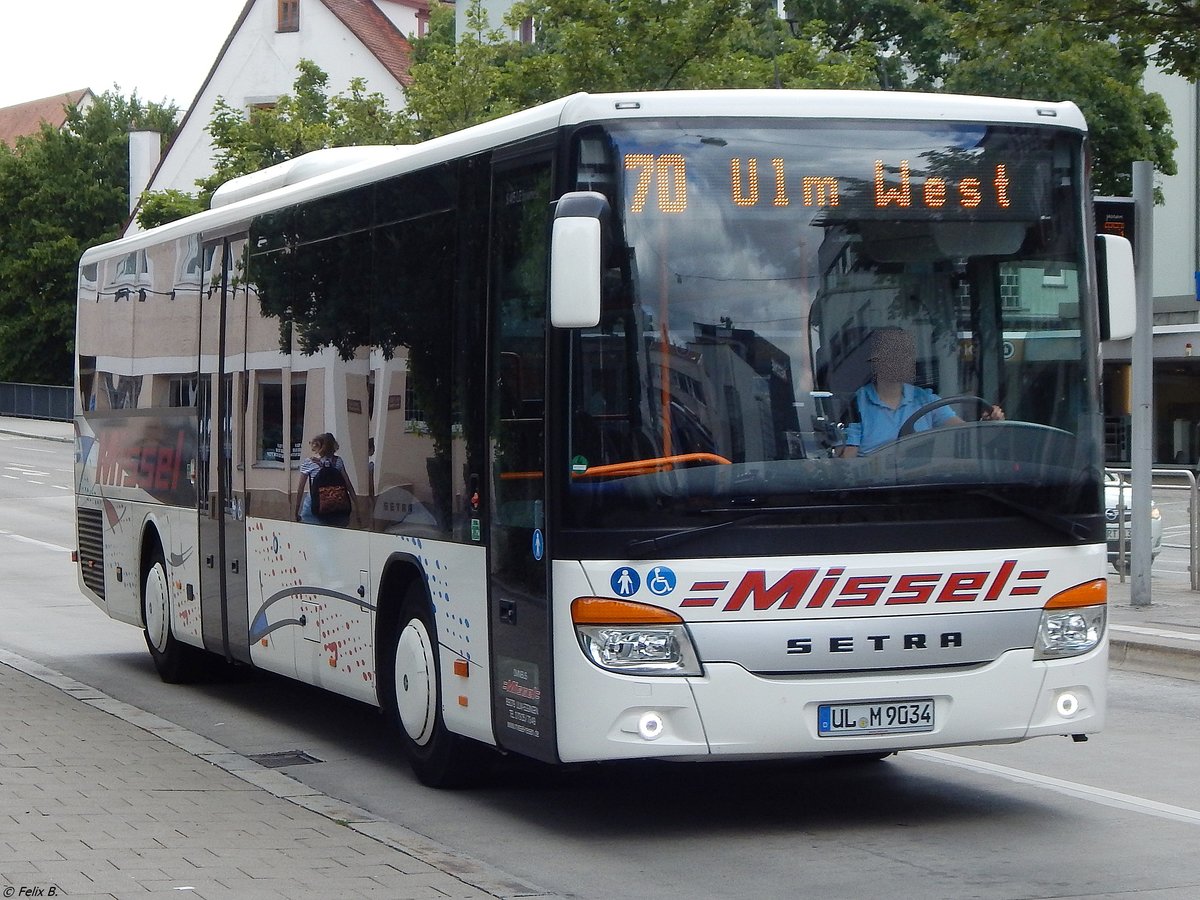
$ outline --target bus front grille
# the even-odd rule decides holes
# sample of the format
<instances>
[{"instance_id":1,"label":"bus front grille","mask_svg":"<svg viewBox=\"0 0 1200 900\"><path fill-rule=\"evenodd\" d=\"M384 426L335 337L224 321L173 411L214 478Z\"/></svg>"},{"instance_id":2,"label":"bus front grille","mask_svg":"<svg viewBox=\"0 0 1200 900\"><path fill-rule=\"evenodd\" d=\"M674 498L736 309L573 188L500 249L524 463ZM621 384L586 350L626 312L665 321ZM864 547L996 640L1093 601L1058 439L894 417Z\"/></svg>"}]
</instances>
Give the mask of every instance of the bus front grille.
<instances>
[{"instance_id":1,"label":"bus front grille","mask_svg":"<svg viewBox=\"0 0 1200 900\"><path fill-rule=\"evenodd\" d=\"M103 600L105 596L104 581L103 521L103 514L100 510L81 509L77 510L77 527L79 558L83 582Z\"/></svg>"}]
</instances>

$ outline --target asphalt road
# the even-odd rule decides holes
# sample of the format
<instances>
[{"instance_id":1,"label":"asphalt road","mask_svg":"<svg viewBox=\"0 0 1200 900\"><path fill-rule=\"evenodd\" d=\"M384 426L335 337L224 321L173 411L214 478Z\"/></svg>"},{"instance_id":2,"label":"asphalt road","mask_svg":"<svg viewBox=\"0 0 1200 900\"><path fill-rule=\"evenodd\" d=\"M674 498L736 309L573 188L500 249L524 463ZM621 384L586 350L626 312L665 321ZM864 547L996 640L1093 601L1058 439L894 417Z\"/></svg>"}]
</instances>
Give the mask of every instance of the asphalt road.
<instances>
[{"instance_id":1,"label":"asphalt road","mask_svg":"<svg viewBox=\"0 0 1200 900\"><path fill-rule=\"evenodd\" d=\"M70 445L0 435L0 645L248 755L300 749L319 761L286 769L296 779L550 890L583 898L862 898L1045 898L1084 897L1195 898L1200 888L1200 693L1193 682L1115 672L1110 681L1109 730L1084 744L1050 738L1013 746L907 753L875 764L633 764L554 769L504 760L472 791L437 793L415 783L377 712L369 707L267 675L248 671L198 686L176 687L159 683L137 630L109 620L78 593L67 553L73 540ZM1165 549L1154 570L1171 562Z\"/></svg>"}]
</instances>

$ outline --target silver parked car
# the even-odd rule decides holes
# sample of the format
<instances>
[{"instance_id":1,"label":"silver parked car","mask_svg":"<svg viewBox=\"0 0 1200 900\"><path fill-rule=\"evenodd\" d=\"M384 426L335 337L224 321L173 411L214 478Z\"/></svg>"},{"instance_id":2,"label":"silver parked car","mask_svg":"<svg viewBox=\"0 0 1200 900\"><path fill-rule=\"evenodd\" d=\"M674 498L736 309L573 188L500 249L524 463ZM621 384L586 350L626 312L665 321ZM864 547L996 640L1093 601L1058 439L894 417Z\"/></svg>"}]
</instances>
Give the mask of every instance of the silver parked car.
<instances>
[{"instance_id":1,"label":"silver parked car","mask_svg":"<svg viewBox=\"0 0 1200 900\"><path fill-rule=\"evenodd\" d=\"M1105 506L1107 553L1108 559L1118 573L1125 574L1129 571L1130 563L1132 520L1132 485L1120 475L1108 471L1105 476ZM1163 528L1161 514L1156 504L1151 499L1151 536L1152 560L1157 557L1162 548ZM1121 516L1124 512L1124 529L1125 553L1121 553L1120 541Z\"/></svg>"}]
</instances>

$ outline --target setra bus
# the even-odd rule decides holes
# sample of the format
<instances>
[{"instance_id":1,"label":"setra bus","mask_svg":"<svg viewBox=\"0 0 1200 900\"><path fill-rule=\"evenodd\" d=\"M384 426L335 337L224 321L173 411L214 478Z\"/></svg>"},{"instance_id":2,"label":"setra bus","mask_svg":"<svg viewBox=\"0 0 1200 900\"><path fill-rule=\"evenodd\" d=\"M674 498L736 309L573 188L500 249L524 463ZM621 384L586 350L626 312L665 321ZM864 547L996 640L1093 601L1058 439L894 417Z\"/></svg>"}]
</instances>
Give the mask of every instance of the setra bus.
<instances>
[{"instance_id":1,"label":"setra bus","mask_svg":"<svg viewBox=\"0 0 1200 900\"><path fill-rule=\"evenodd\" d=\"M1096 732L1104 723L1107 646L1099 341L1132 333L1132 253L1123 238L1093 236L1086 125L1075 105L942 95L774 90L576 95L418 145L319 151L223 185L207 212L88 250L80 260L76 387L78 561L81 589L110 616L142 628L159 674L169 682L193 678L207 658L258 666L383 708L419 780L435 786L461 782L486 746L550 762L856 755ZM355 501L347 521L297 520L310 438L334 434ZM879 333L906 350L905 407L861 408L880 376ZM895 420L881 443L855 442L881 415Z\"/></svg>"}]
</instances>

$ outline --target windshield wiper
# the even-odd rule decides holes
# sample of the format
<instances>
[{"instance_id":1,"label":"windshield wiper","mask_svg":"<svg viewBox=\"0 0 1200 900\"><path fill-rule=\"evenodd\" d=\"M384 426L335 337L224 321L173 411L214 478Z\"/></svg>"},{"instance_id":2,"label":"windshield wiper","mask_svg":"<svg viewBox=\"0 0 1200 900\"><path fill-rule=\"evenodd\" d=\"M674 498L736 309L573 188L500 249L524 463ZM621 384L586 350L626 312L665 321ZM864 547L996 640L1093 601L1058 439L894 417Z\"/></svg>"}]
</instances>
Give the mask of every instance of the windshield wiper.
<instances>
[{"instance_id":1,"label":"windshield wiper","mask_svg":"<svg viewBox=\"0 0 1200 900\"><path fill-rule=\"evenodd\" d=\"M701 509L696 512L705 515L728 515L733 517L717 523L678 530L652 538L631 541L627 546L631 558L643 558L650 553L644 551L664 550L677 546L693 538L772 515L821 512L830 511L844 512L851 509L865 509L886 508L887 504L861 503L810 504L762 507L757 505L757 498L746 498L745 505L734 505ZM813 495L845 493L844 489L812 491Z\"/></svg>"},{"instance_id":2,"label":"windshield wiper","mask_svg":"<svg viewBox=\"0 0 1200 900\"><path fill-rule=\"evenodd\" d=\"M684 529L651 538L631 541L627 546L630 558L644 558L650 555L649 551L662 551L679 545L694 537L722 530L736 524L744 523L772 512L781 511L791 511L792 507L779 510L747 510L746 514L714 524ZM734 512L734 510L722 510L726 512Z\"/></svg>"}]
</instances>

